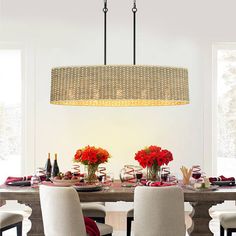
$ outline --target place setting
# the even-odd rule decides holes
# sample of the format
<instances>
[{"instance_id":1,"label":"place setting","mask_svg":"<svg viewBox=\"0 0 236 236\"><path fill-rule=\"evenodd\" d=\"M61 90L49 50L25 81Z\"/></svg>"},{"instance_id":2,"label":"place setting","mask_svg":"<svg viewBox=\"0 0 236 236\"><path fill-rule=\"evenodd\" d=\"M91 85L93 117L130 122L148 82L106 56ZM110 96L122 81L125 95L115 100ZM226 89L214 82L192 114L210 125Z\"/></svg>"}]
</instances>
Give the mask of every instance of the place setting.
<instances>
[{"instance_id":1,"label":"place setting","mask_svg":"<svg viewBox=\"0 0 236 236\"><path fill-rule=\"evenodd\" d=\"M235 179L236 178L232 177L227 178L222 175L218 177L206 177L205 173L201 171L200 165L195 165L190 168L183 166L180 169L183 177L181 182L180 180L180 185L185 189L191 190L194 191L215 191L225 186L230 187L236 186L235 185Z\"/></svg>"},{"instance_id":2,"label":"place setting","mask_svg":"<svg viewBox=\"0 0 236 236\"><path fill-rule=\"evenodd\" d=\"M177 178L170 172L170 168L168 165L173 159L172 153L169 151L157 146L152 145L140 150L136 153L134 159L139 162L139 166L133 165L126 165L121 169L120 174L121 186L128 188L132 187L134 188L138 186L162 187L177 185Z\"/></svg>"}]
</instances>

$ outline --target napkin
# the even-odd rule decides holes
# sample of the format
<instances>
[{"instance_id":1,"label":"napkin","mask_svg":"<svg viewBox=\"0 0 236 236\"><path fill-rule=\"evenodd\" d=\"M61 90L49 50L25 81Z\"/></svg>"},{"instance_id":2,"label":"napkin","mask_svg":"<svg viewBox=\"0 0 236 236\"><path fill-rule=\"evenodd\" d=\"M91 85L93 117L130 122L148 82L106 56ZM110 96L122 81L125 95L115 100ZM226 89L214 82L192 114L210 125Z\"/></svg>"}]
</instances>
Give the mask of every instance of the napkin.
<instances>
[{"instance_id":1,"label":"napkin","mask_svg":"<svg viewBox=\"0 0 236 236\"><path fill-rule=\"evenodd\" d=\"M30 181L32 177L32 176L17 177L15 177L9 176L11 177L7 177L6 181L5 179L5 184L7 184L11 182L24 181ZM45 181L46 179L47 178L43 175L41 176L40 177L41 181Z\"/></svg>"},{"instance_id":2,"label":"napkin","mask_svg":"<svg viewBox=\"0 0 236 236\"><path fill-rule=\"evenodd\" d=\"M226 177L222 175L218 177L210 177L209 180L210 182L221 181L234 181L235 183L235 178L233 177L226 178Z\"/></svg>"},{"instance_id":3,"label":"napkin","mask_svg":"<svg viewBox=\"0 0 236 236\"><path fill-rule=\"evenodd\" d=\"M175 183L164 183L159 181L153 182L155 181L142 181L141 183L146 186L156 187L160 187L171 186L175 185Z\"/></svg>"},{"instance_id":4,"label":"napkin","mask_svg":"<svg viewBox=\"0 0 236 236\"><path fill-rule=\"evenodd\" d=\"M100 236L100 232L95 222L91 219L87 217L84 217L84 220L87 234L90 236Z\"/></svg>"}]
</instances>

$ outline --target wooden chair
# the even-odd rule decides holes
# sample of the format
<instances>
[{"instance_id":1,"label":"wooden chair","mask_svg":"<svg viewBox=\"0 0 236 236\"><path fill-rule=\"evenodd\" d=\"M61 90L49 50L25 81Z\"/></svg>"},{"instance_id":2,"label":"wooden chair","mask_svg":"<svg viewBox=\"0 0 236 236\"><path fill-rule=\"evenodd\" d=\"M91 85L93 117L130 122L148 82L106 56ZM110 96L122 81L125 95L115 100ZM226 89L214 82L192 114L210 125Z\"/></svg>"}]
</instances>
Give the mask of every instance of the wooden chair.
<instances>
[{"instance_id":1,"label":"wooden chair","mask_svg":"<svg viewBox=\"0 0 236 236\"><path fill-rule=\"evenodd\" d=\"M134 194L134 236L152 236L156 235L161 236L185 236L186 231L185 226L184 199L184 195L182 189L177 187L136 187Z\"/></svg>"},{"instance_id":2,"label":"wooden chair","mask_svg":"<svg viewBox=\"0 0 236 236\"><path fill-rule=\"evenodd\" d=\"M222 214L221 214L219 218L220 218L220 236L224 236L224 233L226 229L227 235L227 236L231 236L233 232L236 232L236 213L224 213Z\"/></svg>"},{"instance_id":3,"label":"wooden chair","mask_svg":"<svg viewBox=\"0 0 236 236\"><path fill-rule=\"evenodd\" d=\"M63 236L67 235L74 236L87 236L82 212L79 196L75 189L71 187L56 187L46 186L40 185L40 199L42 214L44 229L45 236ZM110 226L105 224L97 223L101 236L111 236L114 229Z\"/></svg>"},{"instance_id":4,"label":"wooden chair","mask_svg":"<svg viewBox=\"0 0 236 236\"><path fill-rule=\"evenodd\" d=\"M22 215L8 212L0 212L0 236L2 236L3 231L9 230L10 229L16 227L17 236L22 236L22 225L23 217Z\"/></svg>"}]
</instances>

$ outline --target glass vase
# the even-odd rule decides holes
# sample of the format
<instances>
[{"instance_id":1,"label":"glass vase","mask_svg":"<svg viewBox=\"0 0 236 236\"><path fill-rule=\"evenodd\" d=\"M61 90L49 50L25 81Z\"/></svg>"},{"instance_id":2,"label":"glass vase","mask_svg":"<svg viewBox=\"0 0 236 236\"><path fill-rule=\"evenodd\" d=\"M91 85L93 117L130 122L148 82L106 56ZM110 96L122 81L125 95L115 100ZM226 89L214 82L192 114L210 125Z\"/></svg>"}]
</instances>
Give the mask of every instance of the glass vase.
<instances>
[{"instance_id":1,"label":"glass vase","mask_svg":"<svg viewBox=\"0 0 236 236\"><path fill-rule=\"evenodd\" d=\"M98 182L98 179L96 173L98 169L98 164L89 164L85 167L87 167L87 171L85 179L86 183L93 184Z\"/></svg>"},{"instance_id":2,"label":"glass vase","mask_svg":"<svg viewBox=\"0 0 236 236\"><path fill-rule=\"evenodd\" d=\"M158 166L155 162L152 166L148 167L147 168L147 180L152 181L160 181L160 166Z\"/></svg>"}]
</instances>

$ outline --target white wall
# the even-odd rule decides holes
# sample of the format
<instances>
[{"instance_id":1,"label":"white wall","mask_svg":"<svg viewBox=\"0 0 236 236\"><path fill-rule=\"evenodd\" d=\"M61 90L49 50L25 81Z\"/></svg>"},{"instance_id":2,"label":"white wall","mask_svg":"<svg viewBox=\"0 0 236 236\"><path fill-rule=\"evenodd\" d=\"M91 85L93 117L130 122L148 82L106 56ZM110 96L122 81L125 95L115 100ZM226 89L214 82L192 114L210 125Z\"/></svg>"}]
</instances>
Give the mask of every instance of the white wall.
<instances>
[{"instance_id":1,"label":"white wall","mask_svg":"<svg viewBox=\"0 0 236 236\"><path fill-rule=\"evenodd\" d=\"M72 159L76 149L89 144L104 147L113 155L107 167L117 175L124 164L134 164L134 153L141 148L149 144L159 145L172 151L174 155L174 161L171 165L175 172L179 172L179 167L183 165L190 166L194 164L201 164L210 175L211 169L211 58L212 43L219 41L236 41L235 22L236 18L235 14L236 4L235 0L200 0L196 1L190 0L160 0L138 1L137 26L137 64L153 64L188 67L189 71L190 93L190 105L175 107L102 108L98 107L69 107L49 105L50 87L50 70L53 66L70 65L103 64L103 29L102 0L43 0L39 1L31 0L0 0L0 42L5 43L18 43L23 45L26 70L24 76L25 80L28 85L26 93L29 106L26 116L28 129L26 133L26 141L25 160L30 159L25 165L25 174L32 172L34 167L43 166L48 152L58 152L60 169L67 170L72 166ZM122 0L109 0L108 5L108 64L132 64L132 17L131 13L132 1Z\"/></svg>"}]
</instances>

